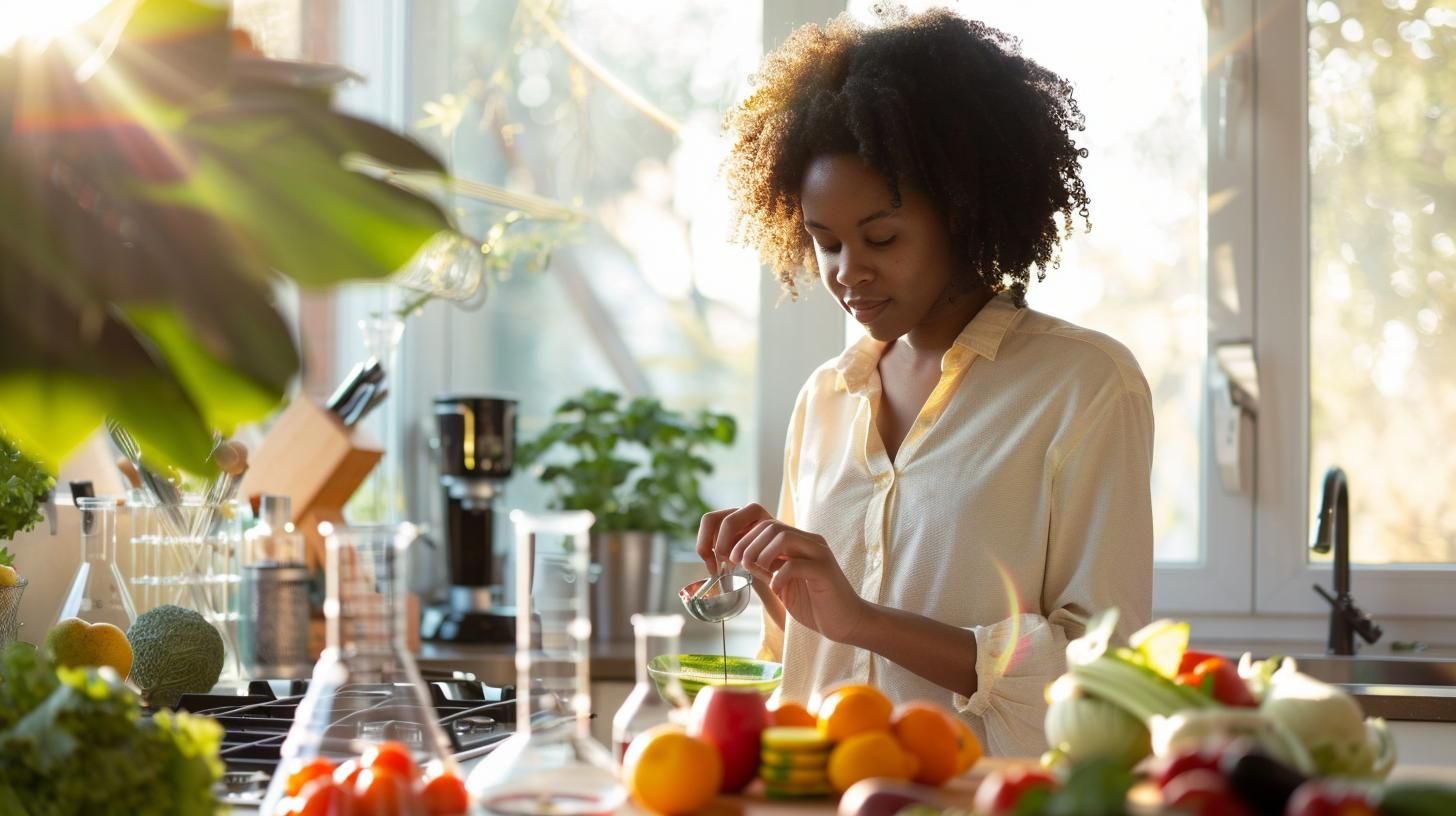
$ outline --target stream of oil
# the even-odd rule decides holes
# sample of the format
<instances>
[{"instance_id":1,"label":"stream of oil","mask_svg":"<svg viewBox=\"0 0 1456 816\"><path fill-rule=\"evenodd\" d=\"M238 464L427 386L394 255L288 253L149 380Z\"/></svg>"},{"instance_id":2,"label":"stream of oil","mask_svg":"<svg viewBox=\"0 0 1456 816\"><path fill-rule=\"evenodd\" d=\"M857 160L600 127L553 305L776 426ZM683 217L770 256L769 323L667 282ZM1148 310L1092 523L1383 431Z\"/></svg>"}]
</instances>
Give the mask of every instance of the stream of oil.
<instances>
[{"instance_id":1,"label":"stream of oil","mask_svg":"<svg viewBox=\"0 0 1456 816\"><path fill-rule=\"evenodd\" d=\"M729 682L726 642L726 622L720 620L720 634L722 646L724 686L728 686Z\"/></svg>"}]
</instances>

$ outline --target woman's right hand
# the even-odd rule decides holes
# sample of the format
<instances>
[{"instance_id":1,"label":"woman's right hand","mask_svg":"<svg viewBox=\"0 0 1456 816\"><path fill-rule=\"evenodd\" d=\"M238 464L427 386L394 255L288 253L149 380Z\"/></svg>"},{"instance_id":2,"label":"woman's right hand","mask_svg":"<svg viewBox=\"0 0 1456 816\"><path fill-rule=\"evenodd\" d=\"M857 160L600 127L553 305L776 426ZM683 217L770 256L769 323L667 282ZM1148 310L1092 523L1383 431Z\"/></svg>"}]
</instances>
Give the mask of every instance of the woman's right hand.
<instances>
[{"instance_id":1,"label":"woman's right hand","mask_svg":"<svg viewBox=\"0 0 1456 816\"><path fill-rule=\"evenodd\" d=\"M707 567L709 576L716 575L720 564L727 561L738 541L756 525L774 517L767 509L755 502L741 507L716 510L703 515L697 539L697 553ZM784 608L781 601L773 593L767 581L755 577L753 582L755 591L781 628L784 623Z\"/></svg>"}]
</instances>

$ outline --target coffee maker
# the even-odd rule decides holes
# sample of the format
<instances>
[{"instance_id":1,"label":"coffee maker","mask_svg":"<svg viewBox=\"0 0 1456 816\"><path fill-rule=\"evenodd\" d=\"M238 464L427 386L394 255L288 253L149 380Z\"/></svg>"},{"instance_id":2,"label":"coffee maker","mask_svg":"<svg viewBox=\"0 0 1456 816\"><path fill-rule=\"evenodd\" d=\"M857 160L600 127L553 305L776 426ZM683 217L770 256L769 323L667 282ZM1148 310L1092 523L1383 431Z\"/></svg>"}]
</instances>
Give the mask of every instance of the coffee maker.
<instances>
[{"instance_id":1,"label":"coffee maker","mask_svg":"<svg viewBox=\"0 0 1456 816\"><path fill-rule=\"evenodd\" d=\"M503 582L497 573L494 530L497 504L514 465L517 402L492 396L437 396L433 403L439 439L440 480L445 502L445 532L450 584L446 603L425 609L420 623L424 639L465 643L512 643L515 638L515 609L499 605Z\"/></svg>"}]
</instances>

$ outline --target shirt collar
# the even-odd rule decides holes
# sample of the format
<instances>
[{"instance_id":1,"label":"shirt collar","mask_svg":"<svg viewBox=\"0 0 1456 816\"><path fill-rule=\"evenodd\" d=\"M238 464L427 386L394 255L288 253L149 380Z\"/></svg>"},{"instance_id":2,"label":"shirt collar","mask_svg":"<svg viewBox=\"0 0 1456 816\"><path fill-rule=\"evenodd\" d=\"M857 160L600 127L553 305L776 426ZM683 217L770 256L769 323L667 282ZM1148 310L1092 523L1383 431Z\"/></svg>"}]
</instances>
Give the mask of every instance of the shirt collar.
<instances>
[{"instance_id":1,"label":"shirt collar","mask_svg":"<svg viewBox=\"0 0 1456 816\"><path fill-rule=\"evenodd\" d=\"M942 372L967 365L976 355L994 361L1008 331L1022 311L1006 293L993 298L966 324L942 359ZM867 335L852 344L841 354L835 366L841 384L850 394L862 394L868 391L870 379L887 344Z\"/></svg>"}]
</instances>

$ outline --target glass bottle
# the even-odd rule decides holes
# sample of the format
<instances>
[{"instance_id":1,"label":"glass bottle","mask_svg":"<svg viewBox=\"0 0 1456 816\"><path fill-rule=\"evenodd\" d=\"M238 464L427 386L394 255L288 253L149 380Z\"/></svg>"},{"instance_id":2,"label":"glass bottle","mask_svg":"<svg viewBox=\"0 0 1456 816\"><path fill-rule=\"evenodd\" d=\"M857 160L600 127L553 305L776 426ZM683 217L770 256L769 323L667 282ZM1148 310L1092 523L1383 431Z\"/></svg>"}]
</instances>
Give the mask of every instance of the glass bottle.
<instances>
[{"instance_id":1,"label":"glass bottle","mask_svg":"<svg viewBox=\"0 0 1456 816\"><path fill-rule=\"evenodd\" d=\"M382 441L385 452L381 461L369 475L367 485L356 492L346 509L347 517L378 523L397 523L405 518L404 461L399 441L403 438L398 398L386 400L369 415L373 438ZM384 385L398 391L403 384L403 373L398 366L400 346L406 325L404 321L392 315L376 315L358 320L365 355L378 361L384 372Z\"/></svg>"},{"instance_id":2,"label":"glass bottle","mask_svg":"<svg viewBox=\"0 0 1456 816\"><path fill-rule=\"evenodd\" d=\"M291 522L291 502L288 496L264 495L260 503L260 521L245 534L243 553L243 583L241 609L245 611L240 641L244 670L252 677L291 679L305 679L313 668L309 653L309 596L310 578L306 563L306 542Z\"/></svg>"},{"instance_id":3,"label":"glass bottle","mask_svg":"<svg viewBox=\"0 0 1456 816\"><path fill-rule=\"evenodd\" d=\"M616 778L611 753L591 737L589 572L591 513L584 511L532 514L517 510L511 513L516 539L517 688L517 732L493 751L471 772L467 786L486 812L506 816L569 816L612 813L626 801L625 791Z\"/></svg>"},{"instance_id":4,"label":"glass bottle","mask_svg":"<svg viewBox=\"0 0 1456 816\"><path fill-rule=\"evenodd\" d=\"M136 619L135 608L116 561L116 520L117 502L114 498L85 497L75 500L80 516L81 540L81 558L57 617L57 622L69 618L80 618L89 623L111 623L125 632Z\"/></svg>"},{"instance_id":5,"label":"glass bottle","mask_svg":"<svg viewBox=\"0 0 1456 816\"><path fill-rule=\"evenodd\" d=\"M689 702L678 678L679 639L684 623L681 615L636 615L631 617L636 639L636 684L613 718L613 755L617 762L621 762L631 742L637 735L654 726L670 722L686 725ZM656 675L650 675L648 667L654 660Z\"/></svg>"},{"instance_id":6,"label":"glass bottle","mask_svg":"<svg viewBox=\"0 0 1456 816\"><path fill-rule=\"evenodd\" d=\"M318 528L326 542L326 647L316 664L281 751L281 761L271 780L261 812L265 816L279 812L290 773L321 756L338 765L360 756L368 747L386 741L402 742L427 776L460 775L427 688L405 643L405 551L419 534L409 523L361 527L338 527L325 523Z\"/></svg>"}]
</instances>

